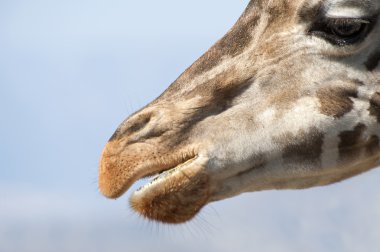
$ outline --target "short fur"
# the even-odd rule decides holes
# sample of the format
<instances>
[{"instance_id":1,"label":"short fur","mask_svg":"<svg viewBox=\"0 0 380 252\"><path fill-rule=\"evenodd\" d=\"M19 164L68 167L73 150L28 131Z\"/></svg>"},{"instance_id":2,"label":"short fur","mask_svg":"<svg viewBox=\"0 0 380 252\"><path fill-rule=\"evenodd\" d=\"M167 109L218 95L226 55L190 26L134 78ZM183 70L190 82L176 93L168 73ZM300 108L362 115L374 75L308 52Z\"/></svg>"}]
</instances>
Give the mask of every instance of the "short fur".
<instances>
[{"instance_id":1,"label":"short fur","mask_svg":"<svg viewBox=\"0 0 380 252\"><path fill-rule=\"evenodd\" d=\"M252 0L243 14L231 30L187 70L158 98L124 121L107 144L102 155L99 170L99 183L101 192L107 197L118 198L139 178L165 172L131 196L131 206L144 217L168 223L180 223L189 220L198 213L205 204L247 192L274 189L297 189L330 184L356 175L380 165L380 55L380 21L380 0ZM328 17L358 18L350 15L362 15L373 18L371 30L366 38L354 45L334 45L331 41L311 31L317 22L320 27L323 19Z\"/></svg>"}]
</instances>

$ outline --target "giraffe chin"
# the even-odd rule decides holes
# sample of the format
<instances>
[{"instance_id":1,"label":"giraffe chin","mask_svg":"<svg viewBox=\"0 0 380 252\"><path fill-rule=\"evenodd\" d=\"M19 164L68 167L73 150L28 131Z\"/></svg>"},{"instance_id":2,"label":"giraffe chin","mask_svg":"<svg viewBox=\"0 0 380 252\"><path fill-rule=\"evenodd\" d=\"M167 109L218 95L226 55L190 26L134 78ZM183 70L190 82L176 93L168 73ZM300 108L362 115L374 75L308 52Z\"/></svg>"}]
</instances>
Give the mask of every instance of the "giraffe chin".
<instances>
[{"instance_id":1,"label":"giraffe chin","mask_svg":"<svg viewBox=\"0 0 380 252\"><path fill-rule=\"evenodd\" d=\"M170 224L179 224L191 220L209 200L209 177L204 170L204 165L200 162L199 158L195 158L168 171L163 176L159 176L154 179L148 184L140 188L131 195L130 204L133 209L142 216L152 220Z\"/></svg>"}]
</instances>

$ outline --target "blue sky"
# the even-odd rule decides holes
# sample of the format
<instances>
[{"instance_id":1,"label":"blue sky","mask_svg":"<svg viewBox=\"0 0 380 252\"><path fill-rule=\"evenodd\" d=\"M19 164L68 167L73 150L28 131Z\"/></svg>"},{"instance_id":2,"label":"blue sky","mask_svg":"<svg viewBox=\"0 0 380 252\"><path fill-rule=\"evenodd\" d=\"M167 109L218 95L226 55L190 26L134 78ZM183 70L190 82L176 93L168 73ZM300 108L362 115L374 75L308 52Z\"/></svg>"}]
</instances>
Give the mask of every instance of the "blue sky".
<instances>
[{"instance_id":1,"label":"blue sky","mask_svg":"<svg viewBox=\"0 0 380 252\"><path fill-rule=\"evenodd\" d=\"M246 194L236 198L211 204L193 222L180 226L164 226L143 221L128 209L127 195L116 201L104 199L97 191L97 165L103 145L124 118L156 97L187 67L230 28L249 1L207 0L182 1L166 0L156 1L86 0L49 1L3 0L0 4L0 138L0 252L129 251L135 252L153 251L245 251L250 250L266 252L284 251L376 251L380 246L380 195L377 190L380 177L380 169L332 186L301 191L264 192Z\"/></svg>"}]
</instances>

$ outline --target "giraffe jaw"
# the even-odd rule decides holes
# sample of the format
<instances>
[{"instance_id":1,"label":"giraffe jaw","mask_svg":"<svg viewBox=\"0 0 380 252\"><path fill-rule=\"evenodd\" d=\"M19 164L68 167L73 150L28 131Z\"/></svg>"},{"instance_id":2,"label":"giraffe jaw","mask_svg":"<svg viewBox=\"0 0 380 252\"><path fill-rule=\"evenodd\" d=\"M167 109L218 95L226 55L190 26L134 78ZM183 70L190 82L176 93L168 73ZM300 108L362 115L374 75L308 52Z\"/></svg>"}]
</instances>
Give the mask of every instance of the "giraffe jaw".
<instances>
[{"instance_id":1,"label":"giraffe jaw","mask_svg":"<svg viewBox=\"0 0 380 252\"><path fill-rule=\"evenodd\" d=\"M197 156L180 164L175 167L155 176L150 182L133 192L130 198L130 204L133 209L141 215L146 218L166 223L176 224L185 222L193 218L208 201L209 197L209 178L204 168L207 159Z\"/></svg>"}]
</instances>

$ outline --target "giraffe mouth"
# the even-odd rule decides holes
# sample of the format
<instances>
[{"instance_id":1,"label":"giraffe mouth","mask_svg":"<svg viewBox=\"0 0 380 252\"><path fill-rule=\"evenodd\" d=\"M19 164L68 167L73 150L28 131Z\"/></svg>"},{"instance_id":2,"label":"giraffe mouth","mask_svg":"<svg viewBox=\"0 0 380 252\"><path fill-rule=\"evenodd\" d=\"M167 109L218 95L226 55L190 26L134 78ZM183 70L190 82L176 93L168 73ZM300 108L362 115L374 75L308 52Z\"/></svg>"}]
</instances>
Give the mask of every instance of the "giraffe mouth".
<instances>
[{"instance_id":1,"label":"giraffe mouth","mask_svg":"<svg viewBox=\"0 0 380 252\"><path fill-rule=\"evenodd\" d=\"M128 149L115 142L110 142L104 149L100 163L99 178L99 184L100 190L106 197L113 198L117 198L121 196L137 181L147 177L151 178L149 182L133 192L130 198L130 204L133 209L142 216L149 219L167 223L181 223L189 220L194 217L203 206L208 202L209 196L209 176L205 170L208 160L206 157L197 155L193 151L187 152L177 152L177 155L173 155L166 157L164 161L162 158L150 160L135 154ZM150 148L146 145L135 146L134 150L138 150L142 147Z\"/></svg>"},{"instance_id":2,"label":"giraffe mouth","mask_svg":"<svg viewBox=\"0 0 380 252\"><path fill-rule=\"evenodd\" d=\"M170 177L176 176L176 173L181 172L185 172L181 169L185 169L187 165L189 165L198 157L196 156L187 160L182 163L180 163L171 168L165 169L157 173L152 174L144 177L142 178L149 178L150 180L149 182L143 185L137 189L134 193L136 194L141 193L145 193L143 192L148 191L153 187L158 186L163 183L165 183L166 180L172 178Z\"/></svg>"}]
</instances>

